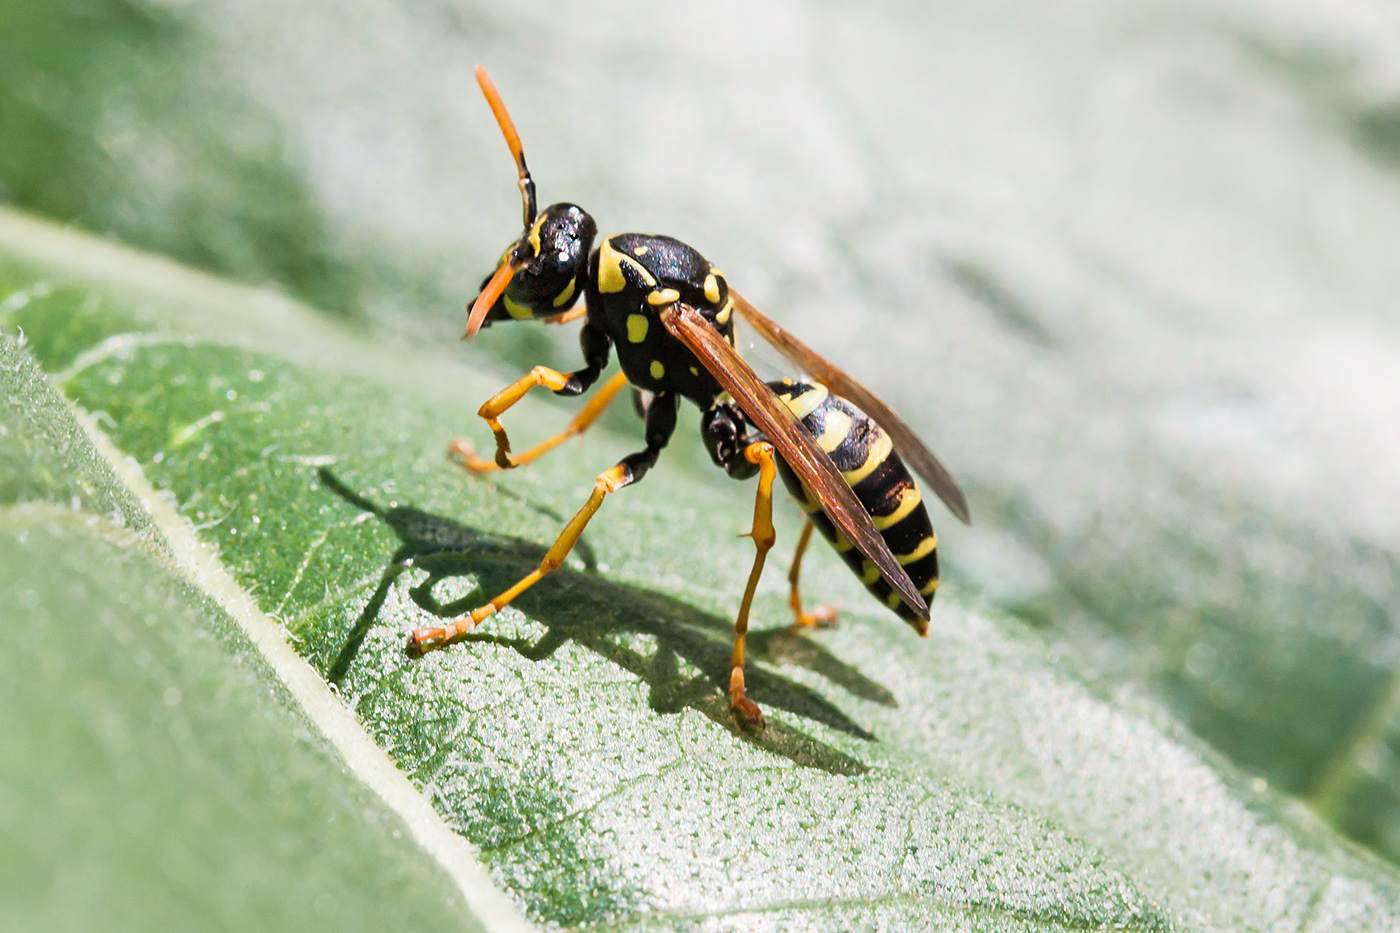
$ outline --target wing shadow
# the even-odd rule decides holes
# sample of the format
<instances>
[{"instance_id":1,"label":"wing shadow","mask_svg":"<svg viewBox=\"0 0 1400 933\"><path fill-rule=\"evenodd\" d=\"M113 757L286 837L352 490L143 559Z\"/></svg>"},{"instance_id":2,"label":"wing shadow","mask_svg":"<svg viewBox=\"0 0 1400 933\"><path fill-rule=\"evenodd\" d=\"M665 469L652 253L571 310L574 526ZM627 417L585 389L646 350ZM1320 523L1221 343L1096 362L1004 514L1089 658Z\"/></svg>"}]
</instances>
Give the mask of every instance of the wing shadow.
<instances>
[{"instance_id":1,"label":"wing shadow","mask_svg":"<svg viewBox=\"0 0 1400 933\"><path fill-rule=\"evenodd\" d=\"M727 699L733 621L701 611L664 594L617 583L565 566L511 604L547 629L537 642L503 637L486 630L469 633L461 643L484 643L511 648L530 660L545 660L569 640L591 650L648 683L651 709L662 714L693 708L747 742L802 765L846 776L867 772L867 765L791 726L771 719L763 732L753 736L736 728ZM428 575L408 591L417 606L438 617L455 619L481 603L484 593L497 593L537 566L546 547L519 539L483 532L453 520L408 506L381 507L343 484L329 469L317 471L323 484L351 505L379 518L394 531L401 544L389 558L382 580L325 676L338 686L376 621L394 580L411 566ZM890 692L803 635L784 629L750 633L747 693L762 706L780 709L865 740L876 737L813 689L776 673L770 667L799 664L857 696L892 708L896 704ZM432 593L439 581L471 574L480 585L464 598L443 604ZM657 647L649 656L629 646L625 634L649 635ZM701 673L693 677L682 670L682 661Z\"/></svg>"}]
</instances>

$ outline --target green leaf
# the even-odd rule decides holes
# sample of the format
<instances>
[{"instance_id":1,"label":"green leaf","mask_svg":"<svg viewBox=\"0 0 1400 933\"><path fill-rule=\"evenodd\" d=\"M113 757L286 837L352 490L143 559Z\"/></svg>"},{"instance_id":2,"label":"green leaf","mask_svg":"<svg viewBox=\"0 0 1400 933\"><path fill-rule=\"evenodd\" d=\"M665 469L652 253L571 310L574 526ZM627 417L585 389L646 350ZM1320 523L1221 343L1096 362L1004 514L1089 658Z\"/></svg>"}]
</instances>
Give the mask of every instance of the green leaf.
<instances>
[{"instance_id":1,"label":"green leaf","mask_svg":"<svg viewBox=\"0 0 1400 933\"><path fill-rule=\"evenodd\" d=\"M941 594L926 642L874 605L830 554L817 555L807 588L842 607L840 627L806 636L785 632L785 584L772 572L760 588L750 660L750 692L770 716L761 736L738 735L724 710L731 616L752 551L745 540L752 488L685 467L687 438L677 437L678 456L605 504L571 561L462 643L418 659L403 650L408 630L460 612L527 571L587 493L593 476L639 441L602 430L527 469L487 480L468 478L442 455L446 439L464 430L482 441L473 408L509 376L468 361L337 328L287 300L239 289L9 216L0 225L0 302L52 379L112 444L135 493L175 506L157 525L172 540L193 528L239 587L255 598L447 821L475 845L498 884L538 923L630 929L948 928L1010 930L1374 929L1400 922L1400 875L1351 848L1294 803L1240 773L1149 706L1086 682L1034 631L968 600L955 584ZM506 418L518 441L545 434L566 417L558 406L531 397ZM31 667L63 651L41 643ZM790 543L797 526L790 516L778 531Z\"/></svg>"},{"instance_id":2,"label":"green leaf","mask_svg":"<svg viewBox=\"0 0 1400 933\"><path fill-rule=\"evenodd\" d=\"M424 853L401 818L345 767L335 749L319 735L244 633L215 602L172 571L169 546L34 364L8 333L0 333L0 658L0 925L7 929L380 929L391 927L481 930L446 871Z\"/></svg>"},{"instance_id":3,"label":"green leaf","mask_svg":"<svg viewBox=\"0 0 1400 933\"><path fill-rule=\"evenodd\" d=\"M941 528L946 574L1003 612L1040 629L1095 682L1151 698L1235 763L1309 802L1357 838L1400 860L1400 690L1395 676L1400 575L1393 426L1400 356L1393 311L1398 293L1397 104L1379 2L1111 4L984 10L918 3L753 5L721 14L625 3L601 17L590 3L535 10L488 3L419 4L307 1L296 5L23 0L0 9L0 191L7 202L345 312L360 309L387 333L433 345L461 326L461 307L513 231L519 205L499 133L473 88L472 63L490 64L523 134L542 197L584 204L603 228L673 232L717 261L750 298L866 381L908 417L970 489L977 525ZM487 344L517 367L574 365L570 338L543 328L496 328ZM703 465L703 453L677 444L666 466Z\"/></svg>"}]
</instances>

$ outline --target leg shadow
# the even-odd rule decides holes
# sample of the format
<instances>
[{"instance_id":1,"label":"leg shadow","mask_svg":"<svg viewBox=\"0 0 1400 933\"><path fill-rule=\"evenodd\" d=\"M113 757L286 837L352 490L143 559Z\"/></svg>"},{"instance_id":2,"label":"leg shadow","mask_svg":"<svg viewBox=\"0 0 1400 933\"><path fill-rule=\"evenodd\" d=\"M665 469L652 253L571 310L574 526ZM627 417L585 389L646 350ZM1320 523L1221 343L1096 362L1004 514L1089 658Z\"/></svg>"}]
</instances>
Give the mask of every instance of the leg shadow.
<instances>
[{"instance_id":1,"label":"leg shadow","mask_svg":"<svg viewBox=\"0 0 1400 933\"><path fill-rule=\"evenodd\" d=\"M610 581L564 566L511 603L547 629L538 641L506 638L486 631L471 632L460 641L505 646L534 661L545 660L570 640L593 651L647 683L651 708L662 714L693 708L749 743L802 765L844 775L858 775L869 769L863 763L793 727L772 720L757 736L737 729L727 700L733 621L700 611L666 595ZM329 681L340 684L374 623L395 579L411 566L428 575L410 590L410 596L419 607L439 618L457 618L481 603L484 594L499 592L536 567L547 549L537 544L477 530L455 521L410 507L384 508L352 491L325 468L318 471L322 482L345 501L378 517L393 530L401 543L389 560L380 583L326 674ZM800 633L782 629L749 633L748 694L762 706L781 709L867 741L876 738L813 689L775 673L769 665L796 665L812 670L856 696L888 706L896 705L890 692ZM475 574L480 585L464 598L443 603L432 592L441 580ZM627 645L629 634L648 635L657 647L651 655ZM688 677L681 662L700 673Z\"/></svg>"}]
</instances>

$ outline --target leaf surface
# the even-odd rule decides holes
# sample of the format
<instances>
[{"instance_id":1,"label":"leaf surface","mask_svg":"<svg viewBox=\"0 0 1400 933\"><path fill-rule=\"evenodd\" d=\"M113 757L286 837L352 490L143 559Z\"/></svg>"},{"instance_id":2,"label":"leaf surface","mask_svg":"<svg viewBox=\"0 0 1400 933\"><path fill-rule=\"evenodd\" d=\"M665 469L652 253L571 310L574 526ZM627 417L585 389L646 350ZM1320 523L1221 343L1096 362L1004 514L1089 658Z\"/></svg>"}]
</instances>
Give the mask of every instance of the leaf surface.
<instances>
[{"instance_id":1,"label":"leaf surface","mask_svg":"<svg viewBox=\"0 0 1400 933\"><path fill-rule=\"evenodd\" d=\"M527 469L486 481L465 476L441 454L447 438L473 425L474 405L506 377L336 327L290 302L205 280L137 256L115 265L97 261L110 247L28 225L0 271L7 333L22 331L58 385L174 505L377 739L451 824L478 847L497 882L539 923L631 929L846 929L864 926L1014 930L1376 929L1400 921L1400 880L1281 797L1243 776L1151 708L1083 682L1036 633L945 591L926 641L878 609L829 554L818 556L809 586L844 609L840 628L805 636L786 633L782 581L770 573L757 601L749 693L769 712L770 728L758 739L734 733L724 703L731 612L752 552L745 540L752 490L716 475L662 467L607 503L569 564L461 644L417 660L403 650L409 629L460 612L527 571L585 495L595 474L640 442L604 431ZM563 422L557 406L527 399L506 418L522 438Z\"/></svg>"}]
</instances>

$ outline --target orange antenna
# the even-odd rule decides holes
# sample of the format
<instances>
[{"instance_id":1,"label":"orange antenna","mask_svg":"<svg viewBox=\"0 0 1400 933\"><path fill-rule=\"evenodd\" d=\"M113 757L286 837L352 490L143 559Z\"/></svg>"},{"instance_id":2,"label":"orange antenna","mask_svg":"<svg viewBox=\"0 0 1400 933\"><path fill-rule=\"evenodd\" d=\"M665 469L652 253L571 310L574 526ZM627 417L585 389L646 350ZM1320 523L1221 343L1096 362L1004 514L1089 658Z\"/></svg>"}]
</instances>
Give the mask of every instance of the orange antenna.
<instances>
[{"instance_id":1,"label":"orange antenna","mask_svg":"<svg viewBox=\"0 0 1400 933\"><path fill-rule=\"evenodd\" d=\"M462 339L467 340L475 336L493 306L509 284L514 274L520 267L520 263L506 260L497 270L469 309L467 329Z\"/></svg>"},{"instance_id":2,"label":"orange antenna","mask_svg":"<svg viewBox=\"0 0 1400 933\"><path fill-rule=\"evenodd\" d=\"M496 119L516 163L519 175L518 186L522 194L524 225L527 229L534 223L537 212L535 187L526 164L519 136L500 95L484 66L479 64L475 67L475 74L480 87Z\"/></svg>"}]
</instances>

